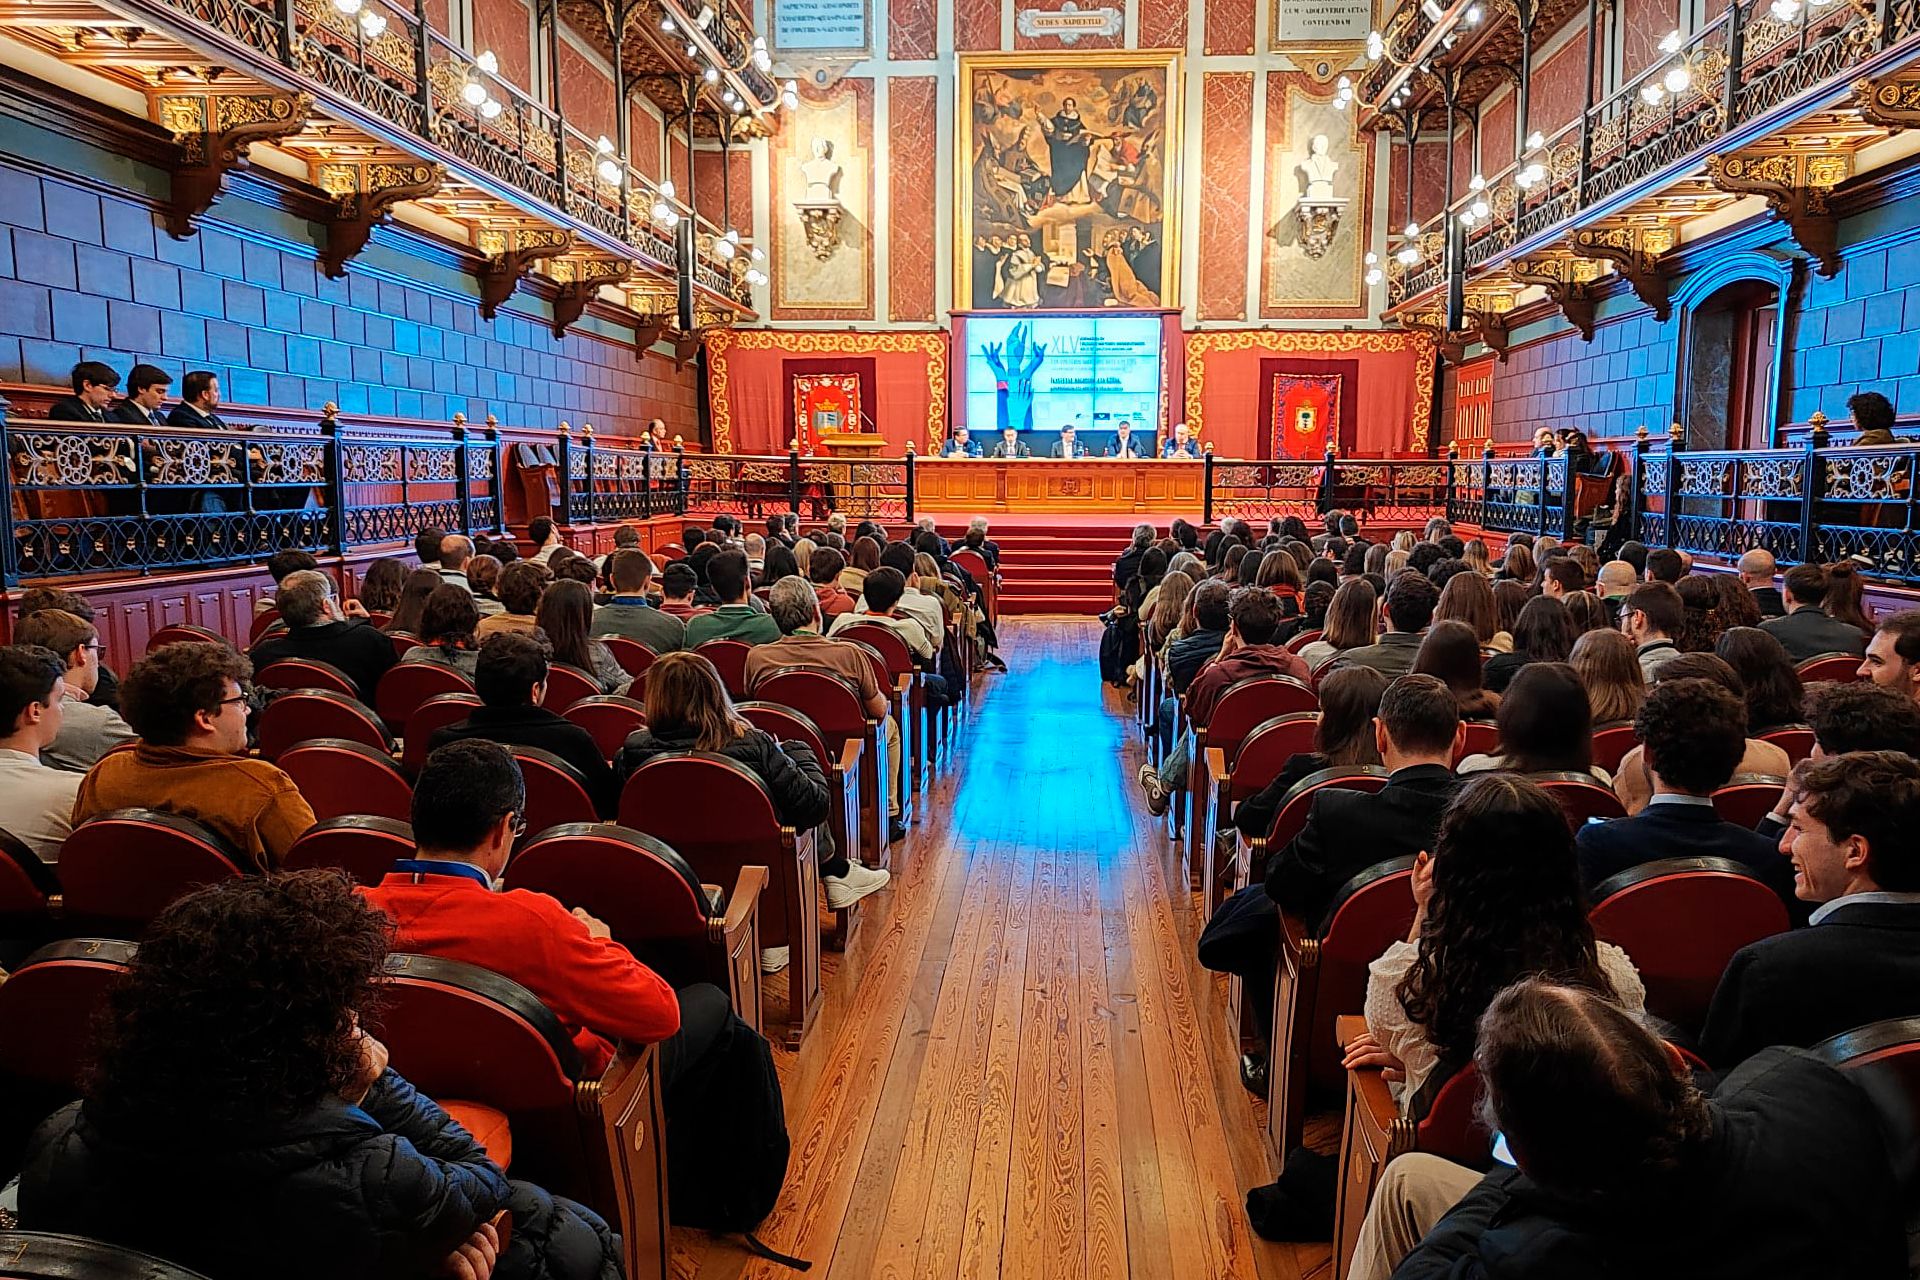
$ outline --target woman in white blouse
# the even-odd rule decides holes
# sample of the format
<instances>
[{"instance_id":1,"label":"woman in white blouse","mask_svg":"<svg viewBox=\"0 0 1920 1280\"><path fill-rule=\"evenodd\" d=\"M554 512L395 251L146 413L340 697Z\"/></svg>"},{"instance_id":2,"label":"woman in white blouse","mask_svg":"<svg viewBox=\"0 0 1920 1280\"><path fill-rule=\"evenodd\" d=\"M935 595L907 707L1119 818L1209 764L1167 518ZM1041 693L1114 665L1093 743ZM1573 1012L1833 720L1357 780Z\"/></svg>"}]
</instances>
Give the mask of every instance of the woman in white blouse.
<instances>
[{"instance_id":1,"label":"woman in white blouse","mask_svg":"<svg viewBox=\"0 0 1920 1280\"><path fill-rule=\"evenodd\" d=\"M1412 876L1417 913L1407 941L1395 943L1371 965L1364 1011L1368 1030L1346 1047L1347 1066L1381 1066L1403 1114L1413 1115L1423 1087L1471 1062L1479 1018L1498 991L1524 977L1594 989L1635 1013L1644 1009L1645 989L1629 957L1617 947L1594 939L1579 879L1573 837L1559 804L1539 786L1516 774L1496 773L1468 780L1445 812L1432 854L1420 853Z\"/></svg>"}]
</instances>

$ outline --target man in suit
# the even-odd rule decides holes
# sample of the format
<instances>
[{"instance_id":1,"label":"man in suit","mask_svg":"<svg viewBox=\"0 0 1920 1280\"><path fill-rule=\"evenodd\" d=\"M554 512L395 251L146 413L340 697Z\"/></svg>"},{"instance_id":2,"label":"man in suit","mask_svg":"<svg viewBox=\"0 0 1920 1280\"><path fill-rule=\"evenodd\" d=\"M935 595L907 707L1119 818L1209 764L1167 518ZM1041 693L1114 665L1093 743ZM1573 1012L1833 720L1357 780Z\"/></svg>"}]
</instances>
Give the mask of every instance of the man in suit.
<instances>
[{"instance_id":1,"label":"man in suit","mask_svg":"<svg viewBox=\"0 0 1920 1280\"><path fill-rule=\"evenodd\" d=\"M1229 627L1218 652L1204 664L1187 686L1187 718L1191 728L1204 728L1209 722L1222 695L1238 681L1266 675L1285 675L1304 681L1310 677L1304 659L1273 642L1281 621L1280 599L1264 587L1243 587L1233 591L1229 599ZM1150 762L1142 765L1137 775L1152 814L1165 813L1172 794L1187 785L1194 743L1191 735L1182 735L1156 770Z\"/></svg>"},{"instance_id":2,"label":"man in suit","mask_svg":"<svg viewBox=\"0 0 1920 1280\"><path fill-rule=\"evenodd\" d=\"M1375 644L1345 651L1332 660L1334 666L1367 666L1391 677L1403 675L1411 670L1438 601L1439 591L1422 572L1402 572L1387 587L1384 608L1388 629Z\"/></svg>"},{"instance_id":3,"label":"man in suit","mask_svg":"<svg viewBox=\"0 0 1920 1280\"><path fill-rule=\"evenodd\" d=\"M1738 563L1738 572L1743 585L1749 590L1760 610L1763 619L1785 616L1786 609L1779 589L1773 585L1777 574L1777 564L1772 554L1765 549L1755 548L1743 554Z\"/></svg>"},{"instance_id":4,"label":"man in suit","mask_svg":"<svg viewBox=\"0 0 1920 1280\"><path fill-rule=\"evenodd\" d=\"M1627 595L1620 609L1620 628L1636 644L1636 655L1645 681L1652 685L1660 669L1680 654L1672 638L1684 621L1684 605L1675 589L1664 582L1648 582L1636 587Z\"/></svg>"},{"instance_id":5,"label":"man in suit","mask_svg":"<svg viewBox=\"0 0 1920 1280\"><path fill-rule=\"evenodd\" d=\"M224 429L227 425L216 413L220 400L220 384L217 376L209 371L198 370L187 372L182 383L182 400L168 415L168 424L175 427L206 429Z\"/></svg>"},{"instance_id":6,"label":"man in suit","mask_svg":"<svg viewBox=\"0 0 1920 1280\"><path fill-rule=\"evenodd\" d=\"M1165 443L1162 449L1162 457L1168 459L1199 460L1200 452L1191 439L1190 427L1184 422L1174 424L1172 435Z\"/></svg>"},{"instance_id":7,"label":"man in suit","mask_svg":"<svg viewBox=\"0 0 1920 1280\"><path fill-rule=\"evenodd\" d=\"M48 412L49 420L101 424L111 421L107 409L120 382L119 375L108 365L94 361L82 361L72 368L70 378L73 394L54 402Z\"/></svg>"},{"instance_id":8,"label":"man in suit","mask_svg":"<svg viewBox=\"0 0 1920 1280\"><path fill-rule=\"evenodd\" d=\"M451 742L480 738L503 745L539 748L557 756L582 773L598 814L609 818L617 809L617 787L609 764L587 730L542 707L552 652L543 637L516 631L500 631L486 637L480 648L475 668L475 689L484 706L473 711L467 719L437 730L429 744L434 751Z\"/></svg>"},{"instance_id":9,"label":"man in suit","mask_svg":"<svg viewBox=\"0 0 1920 1280\"><path fill-rule=\"evenodd\" d=\"M1817 906L1807 927L1750 944L1735 955L1717 988L1702 1036L1703 1053L1714 1067L1729 1069L1769 1045L1811 1046L1832 1035L1875 1021L1920 1015L1920 855L1912 835L1920 826L1920 762L1893 750L1846 754L1805 764L1796 770L1790 825L1778 846L1793 868L1796 897Z\"/></svg>"},{"instance_id":10,"label":"man in suit","mask_svg":"<svg viewBox=\"0 0 1920 1280\"><path fill-rule=\"evenodd\" d=\"M108 420L129 425L164 427L168 425L168 415L162 407L171 384L171 376L157 366L142 363L134 365L127 378L127 397L109 410Z\"/></svg>"},{"instance_id":11,"label":"man in suit","mask_svg":"<svg viewBox=\"0 0 1920 1280\"><path fill-rule=\"evenodd\" d=\"M303 659L324 662L337 668L355 682L360 701L372 707L380 677L398 661L389 636L362 620L346 621L335 599L331 578L315 570L299 570L286 576L273 599L289 631L264 638L249 655L257 670L284 659Z\"/></svg>"},{"instance_id":12,"label":"man in suit","mask_svg":"<svg viewBox=\"0 0 1920 1280\"><path fill-rule=\"evenodd\" d=\"M1718 817L1710 795L1731 779L1746 749L1746 709L1740 697L1705 679L1674 679L1653 685L1634 723L1655 791L1647 806L1637 816L1584 825L1577 834L1576 846L1582 882L1589 892L1615 874L1653 860L1708 856L1730 859L1748 867L1790 901L1792 893L1786 866L1771 839Z\"/></svg>"},{"instance_id":13,"label":"man in suit","mask_svg":"<svg viewBox=\"0 0 1920 1280\"><path fill-rule=\"evenodd\" d=\"M1086 447L1078 442L1076 427L1070 423L1062 426L1059 431L1059 437L1050 449L1049 456L1056 459L1067 459L1085 457L1088 453Z\"/></svg>"},{"instance_id":14,"label":"man in suit","mask_svg":"<svg viewBox=\"0 0 1920 1280\"><path fill-rule=\"evenodd\" d=\"M1881 619L1866 649L1859 676L1881 686L1895 690L1910 699L1920 699L1920 610L1907 610Z\"/></svg>"},{"instance_id":15,"label":"man in suit","mask_svg":"<svg viewBox=\"0 0 1920 1280\"><path fill-rule=\"evenodd\" d=\"M1107 456L1119 459L1137 459L1142 456L1133 436L1133 427L1130 421L1123 419L1118 423L1114 445L1108 449Z\"/></svg>"},{"instance_id":16,"label":"man in suit","mask_svg":"<svg viewBox=\"0 0 1920 1280\"><path fill-rule=\"evenodd\" d=\"M1002 430L1002 438L994 447L991 458L998 459L1030 458L1032 454L1030 447L1021 440L1019 431L1011 426Z\"/></svg>"},{"instance_id":17,"label":"man in suit","mask_svg":"<svg viewBox=\"0 0 1920 1280\"><path fill-rule=\"evenodd\" d=\"M941 456L948 457L978 458L983 454L979 443L971 439L969 428L963 424L957 424L953 428L950 436L942 449Z\"/></svg>"},{"instance_id":18,"label":"man in suit","mask_svg":"<svg viewBox=\"0 0 1920 1280\"><path fill-rule=\"evenodd\" d=\"M1789 568L1783 579L1788 612L1784 617L1763 620L1761 627L1774 635L1796 663L1826 653L1842 653L1863 657L1866 649L1866 638L1857 627L1832 617L1822 607L1829 585L1827 573L1819 564L1806 563Z\"/></svg>"}]
</instances>

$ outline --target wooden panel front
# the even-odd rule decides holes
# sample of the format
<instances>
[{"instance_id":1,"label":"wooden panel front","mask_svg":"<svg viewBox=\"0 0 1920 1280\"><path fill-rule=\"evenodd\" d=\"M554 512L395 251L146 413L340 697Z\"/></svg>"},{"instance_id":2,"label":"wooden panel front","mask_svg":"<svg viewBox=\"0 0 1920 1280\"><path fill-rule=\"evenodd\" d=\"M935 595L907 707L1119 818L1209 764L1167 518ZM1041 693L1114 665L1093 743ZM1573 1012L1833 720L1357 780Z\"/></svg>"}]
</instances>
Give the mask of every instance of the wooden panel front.
<instances>
[{"instance_id":1,"label":"wooden panel front","mask_svg":"<svg viewBox=\"0 0 1920 1280\"><path fill-rule=\"evenodd\" d=\"M1136 512L1199 507L1203 497L1203 463L1105 459L1039 460L920 459L915 468L915 510L923 511L1071 513Z\"/></svg>"}]
</instances>

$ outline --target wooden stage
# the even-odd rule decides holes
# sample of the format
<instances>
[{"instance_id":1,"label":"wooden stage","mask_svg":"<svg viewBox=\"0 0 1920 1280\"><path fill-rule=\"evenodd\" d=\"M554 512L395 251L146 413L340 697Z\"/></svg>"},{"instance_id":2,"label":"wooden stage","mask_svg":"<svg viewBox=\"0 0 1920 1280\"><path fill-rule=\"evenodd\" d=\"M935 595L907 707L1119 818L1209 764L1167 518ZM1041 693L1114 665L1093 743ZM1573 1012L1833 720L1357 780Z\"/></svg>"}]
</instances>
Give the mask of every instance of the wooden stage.
<instances>
[{"instance_id":1,"label":"wooden stage","mask_svg":"<svg viewBox=\"0 0 1920 1280\"><path fill-rule=\"evenodd\" d=\"M1161 826L1147 815L1132 776L1142 758L1125 697L1097 680L1097 623L1009 620L1001 634L1010 674L976 678L979 701L952 768L936 783L906 846L895 851L893 886L874 897L851 952L826 956L828 996L819 1022L799 1054L778 1050L794 1152L782 1202L759 1233L772 1247L814 1260L811 1276L897 1278L1009 1277L1054 1280L1281 1280L1328 1275L1328 1245L1271 1245L1251 1235L1242 1206L1247 1188L1268 1181L1257 1102L1242 1089L1224 1023L1224 987L1193 958L1199 920ZM675 1231L676 1277L786 1279L795 1273L749 1256L736 1240ZM1337 1117L1310 1130L1317 1146L1337 1146Z\"/></svg>"},{"instance_id":2,"label":"wooden stage","mask_svg":"<svg viewBox=\"0 0 1920 1280\"><path fill-rule=\"evenodd\" d=\"M915 463L915 503L916 511L988 514L996 512L1066 514L1130 512L1193 512L1195 521L1204 504L1204 464L1198 461L1128 460L1100 458L1000 460L923 457Z\"/></svg>"}]
</instances>

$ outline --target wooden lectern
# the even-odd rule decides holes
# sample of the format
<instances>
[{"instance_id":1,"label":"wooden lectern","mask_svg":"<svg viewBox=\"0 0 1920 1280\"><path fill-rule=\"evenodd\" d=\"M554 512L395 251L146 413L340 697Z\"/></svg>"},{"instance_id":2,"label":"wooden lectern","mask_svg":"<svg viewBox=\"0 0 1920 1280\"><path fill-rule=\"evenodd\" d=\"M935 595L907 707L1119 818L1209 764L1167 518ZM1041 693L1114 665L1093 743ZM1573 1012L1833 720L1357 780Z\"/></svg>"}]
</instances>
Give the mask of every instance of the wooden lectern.
<instances>
[{"instance_id":1,"label":"wooden lectern","mask_svg":"<svg viewBox=\"0 0 1920 1280\"><path fill-rule=\"evenodd\" d=\"M832 457L871 459L887 448L885 438L876 432L821 432L817 442L827 455Z\"/></svg>"}]
</instances>

